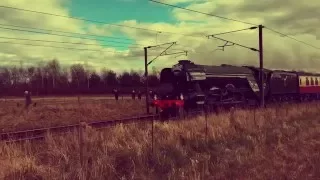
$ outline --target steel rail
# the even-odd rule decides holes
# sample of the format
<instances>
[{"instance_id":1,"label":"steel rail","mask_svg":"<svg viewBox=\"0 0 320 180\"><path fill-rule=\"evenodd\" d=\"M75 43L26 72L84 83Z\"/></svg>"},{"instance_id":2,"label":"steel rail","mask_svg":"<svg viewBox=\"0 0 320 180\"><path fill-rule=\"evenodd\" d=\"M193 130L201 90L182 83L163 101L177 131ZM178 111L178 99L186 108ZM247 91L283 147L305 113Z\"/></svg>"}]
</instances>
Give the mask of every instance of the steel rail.
<instances>
[{"instance_id":1,"label":"steel rail","mask_svg":"<svg viewBox=\"0 0 320 180\"><path fill-rule=\"evenodd\" d=\"M45 136L46 133L58 133L72 131L79 128L80 124L76 123L78 124L74 124L63 126L57 126L45 128L41 128L33 129L18 131L13 131L0 133L0 141L6 141L24 139L35 137ZM127 123L131 123L135 121L139 121L146 120L152 118L153 118L157 115L145 115L143 116L139 116L127 118L118 119L114 120L103 121L89 122L85 122L86 125L96 128L96 127L111 126L119 124Z\"/></svg>"}]
</instances>

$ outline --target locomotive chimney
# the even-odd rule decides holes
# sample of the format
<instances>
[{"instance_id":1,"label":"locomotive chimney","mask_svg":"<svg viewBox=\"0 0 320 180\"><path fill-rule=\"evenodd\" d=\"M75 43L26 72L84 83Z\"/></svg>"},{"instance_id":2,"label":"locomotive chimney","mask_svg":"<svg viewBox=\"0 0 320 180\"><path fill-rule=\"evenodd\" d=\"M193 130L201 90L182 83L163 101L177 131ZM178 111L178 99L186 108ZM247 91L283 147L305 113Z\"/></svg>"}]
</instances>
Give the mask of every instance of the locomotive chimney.
<instances>
[{"instance_id":1,"label":"locomotive chimney","mask_svg":"<svg viewBox=\"0 0 320 180\"><path fill-rule=\"evenodd\" d=\"M179 60L179 62L178 60L179 64L190 64L192 62L189 60Z\"/></svg>"}]
</instances>

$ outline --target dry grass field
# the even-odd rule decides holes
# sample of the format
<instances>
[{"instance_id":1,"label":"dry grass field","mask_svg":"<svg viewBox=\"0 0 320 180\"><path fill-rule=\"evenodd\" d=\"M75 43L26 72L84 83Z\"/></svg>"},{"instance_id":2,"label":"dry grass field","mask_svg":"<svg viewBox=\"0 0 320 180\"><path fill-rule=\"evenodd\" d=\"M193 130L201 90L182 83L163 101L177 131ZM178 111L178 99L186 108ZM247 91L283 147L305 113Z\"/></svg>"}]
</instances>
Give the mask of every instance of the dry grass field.
<instances>
[{"instance_id":1,"label":"dry grass field","mask_svg":"<svg viewBox=\"0 0 320 180\"><path fill-rule=\"evenodd\" d=\"M45 127L65 125L71 124L80 122L79 120L87 122L105 120L110 120L141 115L145 114L145 100L133 100L128 97L116 101L112 98L108 97L81 97L79 102L77 97L59 97L57 98L34 98L33 100L36 104L36 106L30 106L28 113L24 108L24 103L23 99L12 99L0 102L0 132L3 132ZM21 106L17 106L18 102Z\"/></svg>"},{"instance_id":2,"label":"dry grass field","mask_svg":"<svg viewBox=\"0 0 320 180\"><path fill-rule=\"evenodd\" d=\"M151 152L151 123L111 127L103 130L97 130L87 127L84 132L83 143L79 144L78 133L59 136L48 135L46 141L29 142L22 144L0 144L0 178L5 180L18 179L91 179L95 180L106 179L188 179L196 180L201 179L309 179L320 179L320 153L320 106L314 103L309 104L289 105L281 107L255 111L243 110L237 110L233 113L222 113L218 115L212 115L208 117L208 135L206 139L205 117L201 117L186 121L167 122L163 123L156 122L154 128L154 148Z\"/></svg>"}]
</instances>

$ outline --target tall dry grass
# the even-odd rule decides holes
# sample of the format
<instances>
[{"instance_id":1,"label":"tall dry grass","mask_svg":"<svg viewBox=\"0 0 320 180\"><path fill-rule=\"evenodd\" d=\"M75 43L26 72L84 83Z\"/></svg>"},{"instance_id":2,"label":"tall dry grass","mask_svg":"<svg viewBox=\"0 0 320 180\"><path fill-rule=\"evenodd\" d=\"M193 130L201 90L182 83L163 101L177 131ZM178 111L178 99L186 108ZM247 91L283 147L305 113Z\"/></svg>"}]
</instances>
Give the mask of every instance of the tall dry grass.
<instances>
[{"instance_id":1,"label":"tall dry grass","mask_svg":"<svg viewBox=\"0 0 320 180\"><path fill-rule=\"evenodd\" d=\"M145 100L122 100L116 101L112 99L96 100L88 99L80 100L80 105L76 99L67 99L63 101L47 100L45 102L38 101L35 107L31 105L28 111L26 111L22 100L20 107L17 106L17 102L13 101L1 102L0 107L0 132L14 131L35 128L65 125L76 123L83 121L87 122L105 120L110 120L141 115L145 114Z\"/></svg>"},{"instance_id":2,"label":"tall dry grass","mask_svg":"<svg viewBox=\"0 0 320 180\"><path fill-rule=\"evenodd\" d=\"M299 104L254 111L244 110L237 110L232 113L222 113L218 115L212 115L208 117L208 133L206 138L205 117L199 117L189 121L181 121L160 123L156 122L154 126L154 148L151 152L151 123L111 127L98 131L89 127L84 131L84 144L80 146L77 132L66 135L56 136L49 135L46 141L30 142L22 144L1 144L0 151L1 163L0 178L5 179L134 179L319 179L320 157L319 153L320 141L320 106L316 104ZM82 147L82 155L80 159L80 147Z\"/></svg>"}]
</instances>

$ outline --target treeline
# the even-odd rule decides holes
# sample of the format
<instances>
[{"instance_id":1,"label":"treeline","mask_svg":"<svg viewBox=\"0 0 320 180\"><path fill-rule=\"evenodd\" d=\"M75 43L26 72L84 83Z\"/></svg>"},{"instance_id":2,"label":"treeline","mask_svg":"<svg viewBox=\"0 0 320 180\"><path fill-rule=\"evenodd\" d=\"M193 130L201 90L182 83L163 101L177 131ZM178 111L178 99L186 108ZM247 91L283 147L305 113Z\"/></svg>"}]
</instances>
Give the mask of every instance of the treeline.
<instances>
[{"instance_id":1,"label":"treeline","mask_svg":"<svg viewBox=\"0 0 320 180\"><path fill-rule=\"evenodd\" d=\"M68 68L62 68L58 60L52 60L42 66L30 67L25 68L21 66L19 67L15 66L11 67L1 67L0 80L0 94L3 96L21 96L25 90L31 91L32 95L63 95L86 94L110 94L114 88L118 89L120 93L129 93L133 90L144 92L144 85L146 81L144 77L144 73L135 71L125 72L118 74L112 70L104 68L99 74L94 70L90 70L82 64L74 64ZM159 83L158 73L154 68L148 78L149 86L152 88L156 87Z\"/></svg>"}]
</instances>

